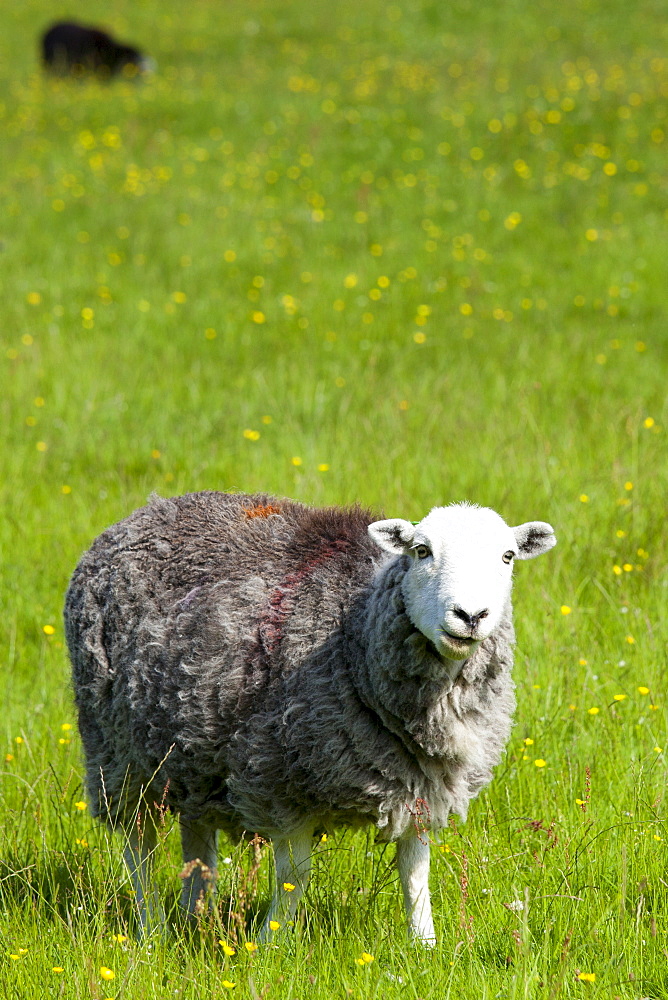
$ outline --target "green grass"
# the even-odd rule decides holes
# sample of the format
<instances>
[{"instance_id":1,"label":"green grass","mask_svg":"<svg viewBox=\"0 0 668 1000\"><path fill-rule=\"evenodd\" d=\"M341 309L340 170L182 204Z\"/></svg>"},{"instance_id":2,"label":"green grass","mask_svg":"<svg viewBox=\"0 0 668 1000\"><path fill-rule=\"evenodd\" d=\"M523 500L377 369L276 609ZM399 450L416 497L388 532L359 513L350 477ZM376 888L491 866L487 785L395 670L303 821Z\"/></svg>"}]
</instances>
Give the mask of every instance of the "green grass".
<instances>
[{"instance_id":1,"label":"green grass","mask_svg":"<svg viewBox=\"0 0 668 1000\"><path fill-rule=\"evenodd\" d=\"M1 343L0 696L4 749L0 777L0 990L3 997L366 998L668 998L666 753L666 458L668 337L665 330L668 67L665 9L653 0L566 0L562 3L305 2L92 3L85 14L149 50L159 65L151 79L97 83L46 80L36 64L35 35L54 15L44 0L6 10L0 42ZM518 713L513 738L491 786L433 847L433 890L439 947L430 955L407 946L390 849L374 848L370 837L342 832L320 846L305 917L278 946L225 958L218 942L239 928L234 897L251 870L251 856L238 845L223 845L220 918L196 932L140 948L132 939L131 901L118 842L80 810L82 761L69 686L60 610L69 574L92 537L157 491L166 495L206 488L272 491L318 504L359 500L391 515L419 519L432 505L465 498L496 507L512 523L538 518L553 522L560 542L553 554L518 568L516 585ZM160 885L172 911L178 891L179 855L168 818L158 862ZM266 850L248 919L267 903L270 873Z\"/></svg>"}]
</instances>

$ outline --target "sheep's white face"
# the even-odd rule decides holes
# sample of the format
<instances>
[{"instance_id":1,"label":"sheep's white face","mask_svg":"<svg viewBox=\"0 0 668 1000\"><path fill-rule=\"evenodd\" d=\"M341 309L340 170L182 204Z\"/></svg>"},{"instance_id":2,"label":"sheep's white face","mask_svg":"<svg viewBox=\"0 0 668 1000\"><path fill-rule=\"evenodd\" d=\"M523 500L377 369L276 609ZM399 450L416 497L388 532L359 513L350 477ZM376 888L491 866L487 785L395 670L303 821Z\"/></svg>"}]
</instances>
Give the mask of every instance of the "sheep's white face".
<instances>
[{"instance_id":1,"label":"sheep's white face","mask_svg":"<svg viewBox=\"0 0 668 1000\"><path fill-rule=\"evenodd\" d=\"M544 522L528 522L512 529L494 510L464 504L454 504L447 507L436 507L417 525L399 518L376 522L369 526L369 534L384 549L395 554L406 554L412 559L402 585L407 613L416 627L431 641L441 656L456 660L467 659L482 641L493 633L501 621L510 598L513 560L532 558L553 547L557 543L552 527Z\"/></svg>"}]
</instances>

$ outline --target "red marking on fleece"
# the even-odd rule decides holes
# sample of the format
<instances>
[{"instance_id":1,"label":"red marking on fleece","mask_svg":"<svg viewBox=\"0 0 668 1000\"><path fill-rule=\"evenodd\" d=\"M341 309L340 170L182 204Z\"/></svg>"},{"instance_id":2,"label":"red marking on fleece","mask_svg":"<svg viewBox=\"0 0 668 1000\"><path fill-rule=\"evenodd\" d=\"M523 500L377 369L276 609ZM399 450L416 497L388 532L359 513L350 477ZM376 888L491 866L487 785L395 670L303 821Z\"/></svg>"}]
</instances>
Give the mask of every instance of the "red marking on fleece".
<instances>
[{"instance_id":1,"label":"red marking on fleece","mask_svg":"<svg viewBox=\"0 0 668 1000\"><path fill-rule=\"evenodd\" d=\"M266 654L273 654L281 642L282 627L296 603L298 587L311 573L330 558L350 547L350 542L346 540L335 540L324 543L320 552L308 560L295 571L287 575L279 586L270 595L266 609L259 622L259 633L261 644Z\"/></svg>"},{"instance_id":2,"label":"red marking on fleece","mask_svg":"<svg viewBox=\"0 0 668 1000\"><path fill-rule=\"evenodd\" d=\"M243 511L246 517L250 519L259 517L266 518L273 514L281 514L281 508L273 505L257 505L250 508L243 508Z\"/></svg>"}]
</instances>

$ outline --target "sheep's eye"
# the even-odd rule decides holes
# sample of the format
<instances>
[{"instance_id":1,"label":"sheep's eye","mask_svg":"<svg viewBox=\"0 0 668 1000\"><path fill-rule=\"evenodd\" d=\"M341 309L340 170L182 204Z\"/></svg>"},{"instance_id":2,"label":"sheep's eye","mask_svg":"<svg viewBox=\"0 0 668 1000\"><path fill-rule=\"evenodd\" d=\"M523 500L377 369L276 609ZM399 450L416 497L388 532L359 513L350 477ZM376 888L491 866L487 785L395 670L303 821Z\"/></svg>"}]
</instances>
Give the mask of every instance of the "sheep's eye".
<instances>
[{"instance_id":1,"label":"sheep's eye","mask_svg":"<svg viewBox=\"0 0 668 1000\"><path fill-rule=\"evenodd\" d=\"M503 554L502 559L504 563L509 564L511 563L513 559L515 554L512 550L508 550Z\"/></svg>"},{"instance_id":2,"label":"sheep's eye","mask_svg":"<svg viewBox=\"0 0 668 1000\"><path fill-rule=\"evenodd\" d=\"M419 559L423 559L432 554L428 546L420 544L414 547L414 551Z\"/></svg>"}]
</instances>

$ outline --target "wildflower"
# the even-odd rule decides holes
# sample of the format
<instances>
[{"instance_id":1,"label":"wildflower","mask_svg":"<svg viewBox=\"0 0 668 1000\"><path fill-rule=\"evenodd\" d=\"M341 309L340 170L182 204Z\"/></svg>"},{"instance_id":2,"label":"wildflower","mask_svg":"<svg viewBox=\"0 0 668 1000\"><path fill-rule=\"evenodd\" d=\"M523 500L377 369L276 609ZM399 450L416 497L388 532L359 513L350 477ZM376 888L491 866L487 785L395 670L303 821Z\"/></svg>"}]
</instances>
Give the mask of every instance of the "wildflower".
<instances>
[{"instance_id":1,"label":"wildflower","mask_svg":"<svg viewBox=\"0 0 668 1000\"><path fill-rule=\"evenodd\" d=\"M235 988L236 984L228 980L223 980L222 982L222 986L228 989L232 989Z\"/></svg>"},{"instance_id":2,"label":"wildflower","mask_svg":"<svg viewBox=\"0 0 668 1000\"><path fill-rule=\"evenodd\" d=\"M42 295L38 292L29 292L26 297L27 303L33 305L39 305L42 300Z\"/></svg>"},{"instance_id":3,"label":"wildflower","mask_svg":"<svg viewBox=\"0 0 668 1000\"><path fill-rule=\"evenodd\" d=\"M596 973L591 973L579 972L576 978L582 981L589 982L595 982L596 977Z\"/></svg>"},{"instance_id":4,"label":"wildflower","mask_svg":"<svg viewBox=\"0 0 668 1000\"><path fill-rule=\"evenodd\" d=\"M252 441L257 441L260 437L260 432L256 430L250 429L245 429L243 432L244 439L245 438Z\"/></svg>"},{"instance_id":5,"label":"wildflower","mask_svg":"<svg viewBox=\"0 0 668 1000\"><path fill-rule=\"evenodd\" d=\"M655 745L654 750L657 753L661 753L663 752L663 748L660 747Z\"/></svg>"},{"instance_id":6,"label":"wildflower","mask_svg":"<svg viewBox=\"0 0 668 1000\"><path fill-rule=\"evenodd\" d=\"M302 466L303 462L303 461L301 457L297 456L293 456L291 460L292 465L296 467Z\"/></svg>"},{"instance_id":7,"label":"wildflower","mask_svg":"<svg viewBox=\"0 0 668 1000\"><path fill-rule=\"evenodd\" d=\"M43 453L47 451L48 450L48 446L46 442L42 441L38 441L35 446L38 451Z\"/></svg>"},{"instance_id":8,"label":"wildflower","mask_svg":"<svg viewBox=\"0 0 668 1000\"><path fill-rule=\"evenodd\" d=\"M649 694L649 688L645 686L640 686L637 688L638 692L642 695L646 695Z\"/></svg>"},{"instance_id":9,"label":"wildflower","mask_svg":"<svg viewBox=\"0 0 668 1000\"><path fill-rule=\"evenodd\" d=\"M284 881L283 886L284 891L289 892L291 892L295 890L296 886L293 884L289 882L285 882Z\"/></svg>"},{"instance_id":10,"label":"wildflower","mask_svg":"<svg viewBox=\"0 0 668 1000\"><path fill-rule=\"evenodd\" d=\"M318 471L320 472L324 472L329 471L329 465L325 463L322 463L317 466Z\"/></svg>"},{"instance_id":11,"label":"wildflower","mask_svg":"<svg viewBox=\"0 0 668 1000\"><path fill-rule=\"evenodd\" d=\"M258 944L249 941L244 944L245 949L251 954L255 952L258 948Z\"/></svg>"},{"instance_id":12,"label":"wildflower","mask_svg":"<svg viewBox=\"0 0 668 1000\"><path fill-rule=\"evenodd\" d=\"M655 422L654 418L650 417L647 417L643 422L643 426L648 429L654 426Z\"/></svg>"},{"instance_id":13,"label":"wildflower","mask_svg":"<svg viewBox=\"0 0 668 1000\"><path fill-rule=\"evenodd\" d=\"M525 746L530 746L534 744L534 740L531 738L525 738L523 742Z\"/></svg>"},{"instance_id":14,"label":"wildflower","mask_svg":"<svg viewBox=\"0 0 668 1000\"><path fill-rule=\"evenodd\" d=\"M596 705L588 709L588 714L594 716L598 714L600 710Z\"/></svg>"},{"instance_id":15,"label":"wildflower","mask_svg":"<svg viewBox=\"0 0 668 1000\"><path fill-rule=\"evenodd\" d=\"M42 629L44 633L44 634L49 636L54 634L55 632L55 627L49 624L42 626Z\"/></svg>"},{"instance_id":16,"label":"wildflower","mask_svg":"<svg viewBox=\"0 0 668 1000\"><path fill-rule=\"evenodd\" d=\"M580 658L578 662L580 666L584 666L588 664L588 661L584 658Z\"/></svg>"},{"instance_id":17,"label":"wildflower","mask_svg":"<svg viewBox=\"0 0 668 1000\"><path fill-rule=\"evenodd\" d=\"M426 342L426 335L422 331L418 331L413 334L413 339L416 344L422 344Z\"/></svg>"},{"instance_id":18,"label":"wildflower","mask_svg":"<svg viewBox=\"0 0 668 1000\"><path fill-rule=\"evenodd\" d=\"M509 903L503 905L508 909L513 912L520 912L524 911L524 902L520 900L514 900Z\"/></svg>"},{"instance_id":19,"label":"wildflower","mask_svg":"<svg viewBox=\"0 0 668 1000\"><path fill-rule=\"evenodd\" d=\"M362 966L370 964L374 961L374 956L367 952L362 952L359 958L354 959L358 965Z\"/></svg>"},{"instance_id":20,"label":"wildflower","mask_svg":"<svg viewBox=\"0 0 668 1000\"><path fill-rule=\"evenodd\" d=\"M562 615L566 616L570 614L572 610L570 606L564 605L562 605L560 609Z\"/></svg>"},{"instance_id":21,"label":"wildflower","mask_svg":"<svg viewBox=\"0 0 668 1000\"><path fill-rule=\"evenodd\" d=\"M62 973L64 970L64 968L60 966L55 966L51 968L54 973Z\"/></svg>"},{"instance_id":22,"label":"wildflower","mask_svg":"<svg viewBox=\"0 0 668 1000\"><path fill-rule=\"evenodd\" d=\"M627 481L624 485L624 489L627 491L632 491L633 489L633 484L631 481Z\"/></svg>"},{"instance_id":23,"label":"wildflower","mask_svg":"<svg viewBox=\"0 0 668 1000\"><path fill-rule=\"evenodd\" d=\"M281 927L280 922L273 920L269 921L269 926L272 931L276 931Z\"/></svg>"},{"instance_id":24,"label":"wildflower","mask_svg":"<svg viewBox=\"0 0 668 1000\"><path fill-rule=\"evenodd\" d=\"M21 745L25 742L24 741L23 737L19 736L15 737L15 742L17 745Z\"/></svg>"},{"instance_id":25,"label":"wildflower","mask_svg":"<svg viewBox=\"0 0 668 1000\"><path fill-rule=\"evenodd\" d=\"M579 798L576 798L575 801L577 805L582 806L586 804L586 800L583 800Z\"/></svg>"},{"instance_id":26,"label":"wildflower","mask_svg":"<svg viewBox=\"0 0 668 1000\"><path fill-rule=\"evenodd\" d=\"M79 811L84 812L87 808L87 804L85 801L81 800L74 803L74 807Z\"/></svg>"},{"instance_id":27,"label":"wildflower","mask_svg":"<svg viewBox=\"0 0 668 1000\"><path fill-rule=\"evenodd\" d=\"M126 941L127 940L127 936L120 933L119 933L112 935L114 941L118 943L122 943Z\"/></svg>"},{"instance_id":28,"label":"wildflower","mask_svg":"<svg viewBox=\"0 0 668 1000\"><path fill-rule=\"evenodd\" d=\"M111 981L115 978L115 974L113 970L105 966L101 966L99 972L101 978L107 981Z\"/></svg>"},{"instance_id":29,"label":"wildflower","mask_svg":"<svg viewBox=\"0 0 668 1000\"><path fill-rule=\"evenodd\" d=\"M5 762L9 763L10 762L14 759L14 755L8 752L5 756Z\"/></svg>"},{"instance_id":30,"label":"wildflower","mask_svg":"<svg viewBox=\"0 0 668 1000\"><path fill-rule=\"evenodd\" d=\"M613 573L618 576L622 574L622 569L623 568L616 564L612 566L613 572Z\"/></svg>"},{"instance_id":31,"label":"wildflower","mask_svg":"<svg viewBox=\"0 0 668 1000\"><path fill-rule=\"evenodd\" d=\"M358 278L356 274L351 274L347 275L344 279L344 287L349 288L355 288L358 282Z\"/></svg>"},{"instance_id":32,"label":"wildflower","mask_svg":"<svg viewBox=\"0 0 668 1000\"><path fill-rule=\"evenodd\" d=\"M546 761L543 759L539 758L534 761L535 766L539 768L542 768L546 766Z\"/></svg>"},{"instance_id":33,"label":"wildflower","mask_svg":"<svg viewBox=\"0 0 668 1000\"><path fill-rule=\"evenodd\" d=\"M626 636L626 642L631 645L635 644L636 641L634 637L630 635Z\"/></svg>"},{"instance_id":34,"label":"wildflower","mask_svg":"<svg viewBox=\"0 0 668 1000\"><path fill-rule=\"evenodd\" d=\"M236 954L236 949L220 938L219 942L225 955L228 957L230 957Z\"/></svg>"},{"instance_id":35,"label":"wildflower","mask_svg":"<svg viewBox=\"0 0 668 1000\"><path fill-rule=\"evenodd\" d=\"M579 499L582 503L586 503L589 501L589 497L587 494L583 493L584 494L580 494Z\"/></svg>"},{"instance_id":36,"label":"wildflower","mask_svg":"<svg viewBox=\"0 0 668 1000\"><path fill-rule=\"evenodd\" d=\"M616 694L612 697L614 701L620 702L626 699L626 694Z\"/></svg>"}]
</instances>

